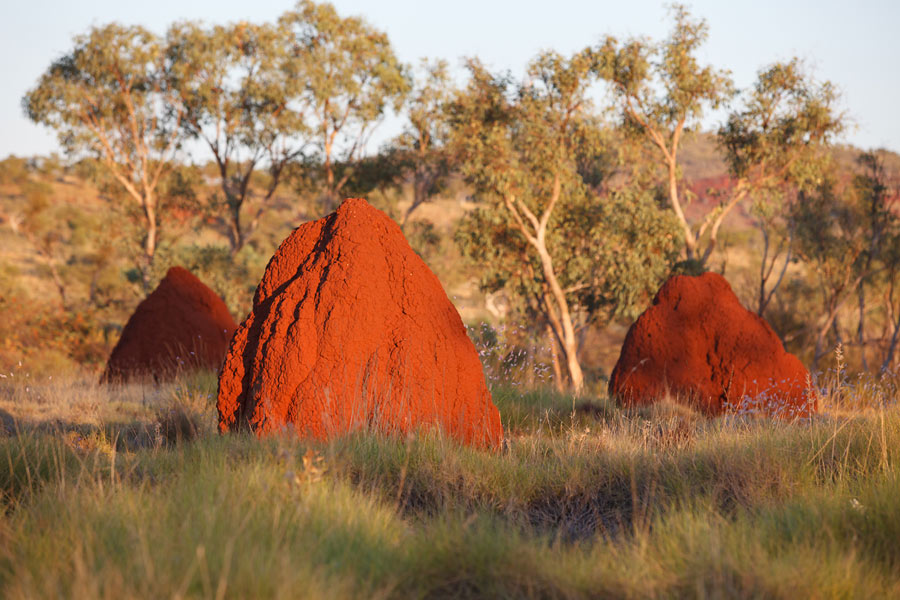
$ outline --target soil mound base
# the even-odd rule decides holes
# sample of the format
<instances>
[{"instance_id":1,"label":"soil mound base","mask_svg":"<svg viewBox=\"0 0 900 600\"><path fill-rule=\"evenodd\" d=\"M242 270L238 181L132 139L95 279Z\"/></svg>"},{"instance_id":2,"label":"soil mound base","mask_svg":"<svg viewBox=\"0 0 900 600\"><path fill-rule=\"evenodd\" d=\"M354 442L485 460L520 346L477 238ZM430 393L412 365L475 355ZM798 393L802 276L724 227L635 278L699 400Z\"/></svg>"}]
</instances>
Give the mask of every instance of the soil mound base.
<instances>
[{"instance_id":1,"label":"soil mound base","mask_svg":"<svg viewBox=\"0 0 900 600\"><path fill-rule=\"evenodd\" d=\"M236 325L225 304L219 296L183 267L173 267L152 293L140 303L123 329L121 335L108 361L100 382L123 381L140 376L170 376L181 369L202 367L219 370Z\"/></svg>"},{"instance_id":2,"label":"soil mound base","mask_svg":"<svg viewBox=\"0 0 900 600\"><path fill-rule=\"evenodd\" d=\"M815 394L807 389L808 372L795 356L786 352L777 336L765 320L743 307L724 278L713 272L697 276L678 275L671 278L661 287L649 308L641 315L628 332L618 361L610 378L609 393L625 405L651 404L669 393L696 406L708 414L720 414L730 407L739 410L758 410L767 414L787 418L807 416L816 410Z\"/></svg>"},{"instance_id":3,"label":"soil mound base","mask_svg":"<svg viewBox=\"0 0 900 600\"><path fill-rule=\"evenodd\" d=\"M463 442L480 446L497 446L503 437L500 417L485 384L482 366L457 312L436 277L408 245L399 227L387 216L361 199L350 199L328 217L300 226L283 242L271 260L256 291L253 310L234 335L220 378L217 402L221 432L247 426L260 435L288 428L300 435L324 439L365 427L391 433L407 433L422 427L438 426L446 433Z\"/></svg>"}]
</instances>

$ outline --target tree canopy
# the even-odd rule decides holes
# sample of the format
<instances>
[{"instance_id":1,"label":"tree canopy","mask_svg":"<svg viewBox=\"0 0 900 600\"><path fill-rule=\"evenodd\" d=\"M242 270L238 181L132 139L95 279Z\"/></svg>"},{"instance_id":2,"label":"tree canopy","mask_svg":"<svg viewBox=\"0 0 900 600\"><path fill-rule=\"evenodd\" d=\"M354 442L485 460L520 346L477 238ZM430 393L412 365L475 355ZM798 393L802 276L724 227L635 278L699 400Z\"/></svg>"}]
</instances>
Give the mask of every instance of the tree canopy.
<instances>
[{"instance_id":1,"label":"tree canopy","mask_svg":"<svg viewBox=\"0 0 900 600\"><path fill-rule=\"evenodd\" d=\"M606 36L596 49L596 71L610 86L620 112L622 126L636 139L647 143L658 158L659 163L664 169L669 204L682 228L686 260L705 264L716 241L713 233L707 252L700 249L700 240L712 221L709 215L698 225L688 221L679 188L680 176L678 153L685 135L700 122L707 110L721 108L733 95L733 85L728 71L700 65L696 54L709 35L706 21L693 19L685 6L676 4L671 7L674 24L669 38L657 43L638 38L621 42L611 36Z\"/></svg>"},{"instance_id":2,"label":"tree canopy","mask_svg":"<svg viewBox=\"0 0 900 600\"><path fill-rule=\"evenodd\" d=\"M282 29L270 24L259 25L241 22L226 26L217 26L206 29L195 23L179 23L169 29L167 51L173 66L169 80L184 113L183 126L187 135L202 140L211 153L219 172L221 188L228 217L229 240L233 252L240 250L250 233L255 229L258 217L275 191L287 166L301 155L306 145L307 128L303 102L294 99L302 94L297 80L287 74L286 62L290 43ZM255 217L247 225L242 222L242 209L251 193L250 182L254 171L262 167L268 170L270 177Z\"/></svg>"},{"instance_id":3,"label":"tree canopy","mask_svg":"<svg viewBox=\"0 0 900 600\"><path fill-rule=\"evenodd\" d=\"M303 88L294 99L308 107L307 123L310 129L324 181L326 204L333 207L340 191L352 175L352 169L346 170L340 179L335 176L335 162L351 164L361 157L373 128L380 120L388 107L399 109L410 86L405 67L396 57L387 35L373 27L360 17L341 17L331 4L301 0L294 9L284 13L278 20L279 27L286 29L292 37L286 74L290 80L302 82Z\"/></svg>"},{"instance_id":4,"label":"tree canopy","mask_svg":"<svg viewBox=\"0 0 900 600\"><path fill-rule=\"evenodd\" d=\"M142 269L145 287L149 284L149 272L157 246L158 222L156 189L181 139L180 122L183 116L168 85L168 77L171 67L160 40L142 27L111 24L92 28L87 34L75 37L73 50L51 64L38 83L23 99L23 106L30 119L56 130L60 144L71 156L87 153L97 156L144 214L144 262Z\"/></svg>"},{"instance_id":5,"label":"tree canopy","mask_svg":"<svg viewBox=\"0 0 900 600\"><path fill-rule=\"evenodd\" d=\"M484 204L466 219L456 236L465 254L483 266L482 283L486 289L506 288L513 296L521 299L520 308L540 317L552 335L551 345L565 364L573 390L580 394L585 382L578 355L577 326L599 316L603 308L616 312L645 291L634 292L650 278L654 288L666 268L667 246L674 247L675 236L644 198L620 194L601 200L578 168L604 152L604 130L587 92L596 81L593 51L586 49L567 58L553 52L542 53L529 65L527 78L519 83L507 75L494 75L476 60L469 61L470 79L468 87L458 93L450 105L452 141L460 157L462 171L478 192ZM617 219L636 210L648 218L647 229L628 239L638 222L632 222L618 231L606 227L623 223ZM637 280L616 278L629 270L627 264L654 263L653 256L661 259L648 270L657 272ZM655 253L643 254L649 242Z\"/></svg>"}]
</instances>

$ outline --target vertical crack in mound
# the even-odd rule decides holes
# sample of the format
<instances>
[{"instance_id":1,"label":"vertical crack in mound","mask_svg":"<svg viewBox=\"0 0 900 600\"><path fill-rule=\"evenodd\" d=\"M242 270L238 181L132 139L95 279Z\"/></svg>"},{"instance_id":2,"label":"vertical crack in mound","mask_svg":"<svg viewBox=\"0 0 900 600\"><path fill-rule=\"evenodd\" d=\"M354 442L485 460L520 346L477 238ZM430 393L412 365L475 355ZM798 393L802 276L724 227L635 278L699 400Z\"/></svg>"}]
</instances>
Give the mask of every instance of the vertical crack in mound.
<instances>
[{"instance_id":1,"label":"vertical crack in mound","mask_svg":"<svg viewBox=\"0 0 900 600\"><path fill-rule=\"evenodd\" d=\"M479 358L458 314L435 276L409 246L397 224L361 199L350 199L328 217L300 226L283 242L270 261L255 294L253 310L237 331L221 373L217 402L220 431L248 427L259 435L292 428L297 434L325 440L363 427L388 433L405 434L434 426L459 441L477 446L498 447L503 435L498 411L490 399Z\"/></svg>"},{"instance_id":2,"label":"vertical crack in mound","mask_svg":"<svg viewBox=\"0 0 900 600\"><path fill-rule=\"evenodd\" d=\"M628 406L653 403L669 391L684 400L694 402L707 414L720 414L729 409L759 412L784 418L806 417L817 410L815 393L807 388L807 371L797 358L784 350L782 343L766 321L743 307L724 278L713 272L697 276L678 275L671 278L661 287L651 305L629 329L619 358L610 379L609 394Z\"/></svg>"},{"instance_id":3,"label":"vertical crack in mound","mask_svg":"<svg viewBox=\"0 0 900 600\"><path fill-rule=\"evenodd\" d=\"M228 349L229 342L237 326L221 298L186 269L182 267L172 267L154 291L140 303L123 329L119 340L111 354L100 382L126 381L141 376L168 377L185 368L206 368L218 370Z\"/></svg>"}]
</instances>

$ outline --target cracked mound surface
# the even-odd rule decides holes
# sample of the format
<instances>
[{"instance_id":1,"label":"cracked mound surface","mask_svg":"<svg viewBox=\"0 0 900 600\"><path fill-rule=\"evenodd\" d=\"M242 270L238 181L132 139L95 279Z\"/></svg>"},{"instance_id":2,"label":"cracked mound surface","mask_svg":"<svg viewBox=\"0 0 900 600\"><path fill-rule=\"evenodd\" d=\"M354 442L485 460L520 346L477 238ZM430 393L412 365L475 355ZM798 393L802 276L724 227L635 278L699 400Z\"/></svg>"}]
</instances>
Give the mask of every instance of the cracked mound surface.
<instances>
[{"instance_id":1,"label":"cracked mound surface","mask_svg":"<svg viewBox=\"0 0 900 600\"><path fill-rule=\"evenodd\" d=\"M368 426L389 433L407 433L422 427L438 426L457 440L478 446L497 446L503 437L500 417L485 384L482 366L457 312L437 278L409 246L400 229L390 218L361 199L347 199L334 214L299 227L283 242L270 261L255 294L252 311L236 332L220 375L217 402L221 432L248 426L259 435L289 427L300 435L323 439Z\"/></svg>"},{"instance_id":2,"label":"cracked mound surface","mask_svg":"<svg viewBox=\"0 0 900 600\"><path fill-rule=\"evenodd\" d=\"M141 376L170 376L180 369L201 367L219 370L236 325L225 304L218 295L183 267L172 267L154 291L140 303L123 329L119 340L111 354L101 378L101 382L124 381Z\"/></svg>"},{"instance_id":3,"label":"cracked mound surface","mask_svg":"<svg viewBox=\"0 0 900 600\"><path fill-rule=\"evenodd\" d=\"M649 307L629 329L618 361L610 378L609 393L625 405L643 405L653 403L670 392L677 398L691 402L707 414L721 414L729 405L739 410L759 410L767 414L787 418L807 416L816 410L815 394L807 390L807 370L794 355L785 352L780 340L765 320L744 308L725 279L714 272L697 276L677 275L665 282Z\"/></svg>"}]
</instances>

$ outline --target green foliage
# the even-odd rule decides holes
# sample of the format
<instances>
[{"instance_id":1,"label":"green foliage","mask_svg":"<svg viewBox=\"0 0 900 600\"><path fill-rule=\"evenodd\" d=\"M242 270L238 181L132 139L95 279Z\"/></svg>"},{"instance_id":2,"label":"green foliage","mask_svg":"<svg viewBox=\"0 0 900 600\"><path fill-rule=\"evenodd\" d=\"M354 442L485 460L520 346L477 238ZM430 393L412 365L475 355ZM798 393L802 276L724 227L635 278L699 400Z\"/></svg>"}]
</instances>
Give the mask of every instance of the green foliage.
<instances>
[{"instance_id":1,"label":"green foliage","mask_svg":"<svg viewBox=\"0 0 900 600\"><path fill-rule=\"evenodd\" d=\"M853 266L860 258L867 244L867 237L861 234L859 229L863 222L857 208L847 195L842 193L834 179L828 178L812 192L802 194L793 214L797 222L799 245L799 251L804 260L816 263L816 272L829 279L826 284L826 288L832 290L842 286L853 271Z\"/></svg>"},{"instance_id":2,"label":"green foliage","mask_svg":"<svg viewBox=\"0 0 900 600\"><path fill-rule=\"evenodd\" d=\"M685 258L705 264L716 243L718 229L726 210L708 213L698 226L688 222L679 194L678 183L681 176L678 152L683 138L700 120L706 111L722 107L734 94L729 72L717 70L710 66L701 66L696 55L708 36L708 28L705 20L694 20L683 5L676 4L671 7L674 23L672 32L666 40L656 43L637 38L622 43L608 35L595 50L595 71L610 86L621 114L621 127L627 137L657 156L653 162L661 166L666 173L665 180L669 203L682 229L685 248ZM700 249L700 240L709 227L710 232L706 250ZM639 172L645 168L642 161L637 161L633 170L639 178L646 177Z\"/></svg>"},{"instance_id":3,"label":"green foliage","mask_svg":"<svg viewBox=\"0 0 900 600\"><path fill-rule=\"evenodd\" d=\"M672 268L672 275L682 275L697 276L701 275L707 271L706 266L696 259L685 259L674 264Z\"/></svg>"},{"instance_id":4,"label":"green foliage","mask_svg":"<svg viewBox=\"0 0 900 600\"><path fill-rule=\"evenodd\" d=\"M360 197L369 198L375 194L386 195L391 192L396 192L403 183L407 160L400 151L392 147L384 147L376 154L359 158L350 162L341 161L333 165L335 177L345 182L342 189L345 197ZM318 185L313 181L313 186Z\"/></svg>"},{"instance_id":5,"label":"green foliage","mask_svg":"<svg viewBox=\"0 0 900 600\"><path fill-rule=\"evenodd\" d=\"M341 17L330 3L317 4L311 0L301 0L294 8L281 15L277 25L290 34L289 59L285 67L288 79L304 85L296 100L306 107L306 123L312 133L320 170L316 177L332 205L349 177L346 173L337 179L333 165L338 162L353 164L362 156L369 133L390 105L398 110L409 88L405 67L397 59L386 34L376 29L360 17Z\"/></svg>"},{"instance_id":6,"label":"green foliage","mask_svg":"<svg viewBox=\"0 0 900 600\"><path fill-rule=\"evenodd\" d=\"M592 323L603 327L614 317L633 319L644 309L648 300L668 274L680 250L678 228L669 212L661 210L650 194L621 190L602 197L586 196L579 202L567 201L566 211L550 221L549 243L559 279L573 308L577 313L579 327ZM455 238L465 258L478 270L480 287L487 292L506 291L513 301L516 321L527 322L539 316L543 309L540 304L545 285L539 257L529 253L527 244L517 232L511 218L504 213L481 207L467 214L458 225Z\"/></svg>"},{"instance_id":7,"label":"green foliage","mask_svg":"<svg viewBox=\"0 0 900 600\"><path fill-rule=\"evenodd\" d=\"M796 223L792 203L797 191L807 191L821 185L829 169L833 168L829 150L830 143L843 129L844 117L836 112L837 93L829 82L819 85L805 72L797 58L789 62L773 64L760 72L753 88L744 94L743 106L733 111L717 133L718 144L723 150L730 174L736 180L731 202L736 204L745 194L752 197L752 212L763 239L757 311L762 314L778 290L792 258ZM776 273L774 267L783 254L780 270Z\"/></svg>"},{"instance_id":8,"label":"green foliage","mask_svg":"<svg viewBox=\"0 0 900 600\"><path fill-rule=\"evenodd\" d=\"M636 133L649 136L660 149L676 147L684 126L689 126L701 119L707 109L717 109L732 95L732 84L729 72L699 65L696 54L708 37L708 26L704 20L694 20L685 6L676 3L671 9L674 25L669 38L656 44L637 38L621 43L614 37L606 36L596 49L596 69L601 78L609 82L620 103L624 125Z\"/></svg>"},{"instance_id":9,"label":"green foliage","mask_svg":"<svg viewBox=\"0 0 900 600\"><path fill-rule=\"evenodd\" d=\"M268 24L258 25L241 22L236 24L205 29L194 23L179 23L170 28L167 37L167 56L172 65L168 83L177 93L184 115L182 123L187 135L201 139L211 152L217 166L232 251L238 252L258 223L258 217L246 224L242 222L242 208L252 195L251 180L255 169L264 165L270 175L261 200L263 205L272 198L287 165L302 154L306 131L304 105L292 100L302 95L302 79L296 79L296 72L289 75L288 56L291 39L284 29Z\"/></svg>"},{"instance_id":10,"label":"green foliage","mask_svg":"<svg viewBox=\"0 0 900 600\"><path fill-rule=\"evenodd\" d=\"M583 182L576 175L578 159L589 160L599 155L603 148L602 132L587 95L592 82L590 52L585 50L567 59L553 52L541 53L528 67L529 81L516 83L507 75L492 75L477 61L469 60L471 79L467 90L457 95L449 107L454 141L463 159L462 171L478 189L498 202L505 196L513 196L535 214L541 214L551 198L555 178L558 173L567 197L585 193Z\"/></svg>"},{"instance_id":11,"label":"green foliage","mask_svg":"<svg viewBox=\"0 0 900 600\"><path fill-rule=\"evenodd\" d=\"M174 213L173 218L178 218L177 212L196 213L201 210L202 204L198 193L204 184L202 176L196 167L176 162L161 178L158 187L158 191L160 206L167 215Z\"/></svg>"},{"instance_id":12,"label":"green foliage","mask_svg":"<svg viewBox=\"0 0 900 600\"><path fill-rule=\"evenodd\" d=\"M776 63L761 71L753 89L746 94L743 107L730 113L726 123L717 131L718 142L723 149L730 173L734 178L752 183L755 191L787 183L802 189L808 189L820 183L829 164L825 148L843 129L843 116L836 113L837 92L829 82L818 85L803 71L801 63L796 59L786 63Z\"/></svg>"},{"instance_id":13,"label":"green foliage","mask_svg":"<svg viewBox=\"0 0 900 600\"><path fill-rule=\"evenodd\" d=\"M467 89L458 92L449 107L452 145L461 162L461 171L488 204L483 214L473 217L474 229L462 232L458 238L464 254L475 255L481 253L481 226L485 224L511 243L506 246L514 248L519 272L529 269L534 258L539 261L540 271L523 275L537 282L540 290L528 296L530 290L516 289L514 293L542 317L543 323L536 323L552 332L566 363L573 388L579 393L584 387L583 375L577 355L573 310L560 277L560 260L575 259L560 252L553 243L559 224L572 207L584 203L590 191L577 174L578 156L597 154L602 144L602 135L587 95L592 79L590 50L584 50L567 60L554 52L541 53L528 67L529 80L518 85L508 76L493 76L476 60L469 60L470 79ZM497 241L491 240L486 251L496 253Z\"/></svg>"},{"instance_id":14,"label":"green foliage","mask_svg":"<svg viewBox=\"0 0 900 600\"><path fill-rule=\"evenodd\" d=\"M693 131L710 110L725 107L735 94L728 73L701 61L708 25L680 5L671 6L672 31L664 40L606 38L568 57L547 51L535 57L522 79L490 71L473 58L466 89L454 89L445 61L423 61L415 74L397 59L386 34L361 18L343 16L330 4L303 0L274 23L174 23L163 40L141 27L113 24L93 27L73 40L72 48L49 67L22 100L28 117L55 130L73 162L68 168L58 157L8 158L0 163L2 241L13 258L0 275L10 298L47 298L27 314L29 324L86 312L88 339L121 325L134 304L172 264L184 263L221 294L236 317L246 313L250 291L271 252L293 226L332 208L341 195L364 196L403 225L406 236L455 296L474 272L483 291L511 300L511 318L528 325L521 343L548 351L574 374L582 357L597 357L587 329L634 318L666 274L705 271L720 226L735 204L746 200L763 236L758 311L766 313L796 352L805 353L809 341L848 342L853 327L864 365L867 352L886 365L900 339L900 235L885 165L898 164L885 153L864 157L854 176L844 173L855 151L831 146L845 123L833 85L816 82L797 59L766 66L717 131L718 155L709 134ZM736 183L706 215L688 223L683 169L720 176L724 165ZM405 117L403 134L372 156L364 153L370 133L391 108ZM428 221L406 221L412 210L440 194L469 200ZM193 167L172 158L186 136L202 141L214 156L204 167ZM47 330L41 335L9 338L65 357L94 355L58 348ZM610 113L592 104L608 84L617 127L605 120ZM706 146L701 160L685 161L685 138ZM751 241L742 238L737 247L737 290ZM460 310L481 311L481 295L467 288ZM275 194L284 179L291 180L297 195ZM101 215L94 205L94 191L108 204ZM689 250L670 270L680 243ZM667 214L657 202L667 195L673 211ZM859 315L849 315L854 293ZM413 197L404 215L399 207Z\"/></svg>"},{"instance_id":15,"label":"green foliage","mask_svg":"<svg viewBox=\"0 0 900 600\"><path fill-rule=\"evenodd\" d=\"M143 214L142 234L144 249L142 269L144 289L149 292L150 275L157 242L157 187L180 138L179 125L182 115L173 102L167 79L168 64L161 44L157 37L142 27L112 24L101 27L94 27L85 35L76 36L74 49L54 62L40 78L36 87L27 93L21 102L29 119L56 130L60 144L70 156L79 156L85 153L96 156Z\"/></svg>"},{"instance_id":16,"label":"green foliage","mask_svg":"<svg viewBox=\"0 0 900 600\"><path fill-rule=\"evenodd\" d=\"M23 107L30 119L58 130L60 145L69 152L87 150L118 163L126 164L128 158L137 153L137 146L143 143L159 143L160 139L135 137L124 131L117 131L116 125L135 122L152 137L161 132L158 125L152 121L159 116L154 102L164 83L158 78L162 69L159 41L148 31L138 26L125 27L114 24L93 29L86 35L76 36L73 51L56 60L42 76L37 86L23 98ZM136 111L134 118L127 114Z\"/></svg>"},{"instance_id":17,"label":"green foliage","mask_svg":"<svg viewBox=\"0 0 900 600\"><path fill-rule=\"evenodd\" d=\"M406 107L408 122L403 132L395 141L395 145L402 158L404 171L411 176L413 187L413 200L402 218L405 225L414 210L434 196L444 191L451 172L458 162L448 142L450 135L447 106L453 94L446 61L441 60L430 62L423 58L420 67L422 74L415 79Z\"/></svg>"},{"instance_id":18,"label":"green foliage","mask_svg":"<svg viewBox=\"0 0 900 600\"><path fill-rule=\"evenodd\" d=\"M478 191L482 206L465 216L457 228L456 239L464 256L479 269L483 291L507 290L520 321L533 323L537 331L548 325L553 329L562 353L571 358L575 352L574 331L591 322L605 325L614 315L632 316L649 291L655 289L667 272L679 239L671 221L647 194L625 189L599 196L597 176L608 155L605 133L587 95L594 80L594 54L589 48L567 59L551 52L540 55L529 65L529 80L517 84L508 76L494 76L476 61L470 61L471 78L467 90L458 94L449 107L454 148L461 158L461 169Z\"/></svg>"},{"instance_id":19,"label":"green foliage","mask_svg":"<svg viewBox=\"0 0 900 600\"><path fill-rule=\"evenodd\" d=\"M883 169L876 153L863 153L858 160L861 170L848 185L832 176L826 177L814 191L802 192L790 215L795 223L799 256L814 268L812 272L819 290L822 317L816 325L815 362L825 353L825 342L830 338L837 344L843 344L837 312L855 295L859 307L857 338L860 343L861 363L866 368L865 330L866 296L885 297L886 302L881 307L885 324L880 345L883 355L878 360L884 371L891 366L897 342L898 323L893 316L897 278L900 267L900 222L887 186Z\"/></svg>"},{"instance_id":20,"label":"green foliage","mask_svg":"<svg viewBox=\"0 0 900 600\"><path fill-rule=\"evenodd\" d=\"M597 248L593 256L593 286L603 291L597 296L596 305L606 306L610 317L615 316L634 320L644 308L661 283L669 274L670 267L677 257L681 246L680 234L674 216L660 208L655 198L648 193L625 189L612 193L602 201L595 216L595 224L603 224L601 228L596 226L592 235Z\"/></svg>"},{"instance_id":21,"label":"green foliage","mask_svg":"<svg viewBox=\"0 0 900 600\"><path fill-rule=\"evenodd\" d=\"M113 24L91 29L86 35L76 36L74 49L53 63L40 79L37 86L23 98L23 106L30 119L57 130L60 144L68 153L75 155L85 151L100 158L111 170L117 181L131 193L138 194L143 183L140 177L147 175L157 178L160 170L154 157L165 155L174 145L173 125L177 125L177 115L171 114L164 78L166 67L158 39L142 27L125 27Z\"/></svg>"}]
</instances>

